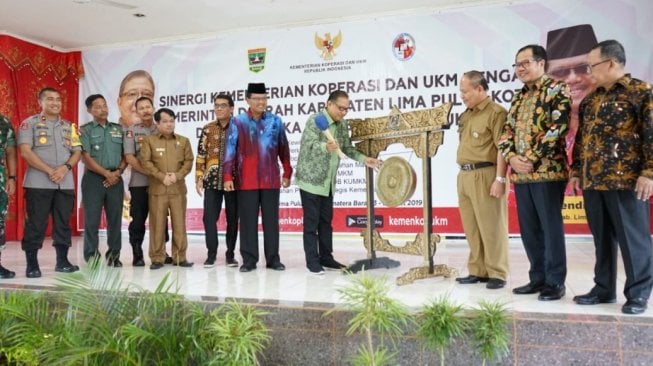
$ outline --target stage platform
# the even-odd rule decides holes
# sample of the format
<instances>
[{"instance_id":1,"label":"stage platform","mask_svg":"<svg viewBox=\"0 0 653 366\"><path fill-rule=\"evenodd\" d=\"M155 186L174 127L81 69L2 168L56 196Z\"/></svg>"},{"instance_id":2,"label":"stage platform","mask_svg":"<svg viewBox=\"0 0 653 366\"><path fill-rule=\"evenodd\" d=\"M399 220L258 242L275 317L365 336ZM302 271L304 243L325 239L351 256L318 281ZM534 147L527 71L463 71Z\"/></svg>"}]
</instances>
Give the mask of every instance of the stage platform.
<instances>
[{"instance_id":1,"label":"stage platform","mask_svg":"<svg viewBox=\"0 0 653 366\"><path fill-rule=\"evenodd\" d=\"M572 300L573 296L587 292L592 287L594 250L590 237L568 237L567 242L568 275L566 296L561 301L543 302L537 300L537 295L512 295L511 288L528 283L528 262L519 238L510 239L510 262L511 272L505 289L489 290L482 284L460 285L451 278L431 278L400 286L395 285L395 279L409 269L423 264L421 257L381 252L377 256L386 256L401 262L398 268L370 270L366 273L375 276L386 276L391 289L390 295L416 310L431 299L446 294L457 303L473 309L480 299L504 301L512 316L511 329L512 342L509 356L496 365L653 365L653 310L649 309L642 315L630 316L620 313L625 299L621 293L625 278L622 268L618 275L618 303L579 307ZM124 284L131 283L150 290L154 289L168 271L177 285L179 293L194 301L220 303L232 298L265 308L269 313L266 319L274 339L266 351L265 365L345 365L347 356L355 352L359 339L345 336L348 314L344 312L328 316L323 314L341 302L335 289L348 285L351 276L329 270L321 277L306 271L301 234L285 234L281 235L281 259L288 269L282 272L265 269L265 263L259 262L257 271L241 274L237 268L225 268L224 238L221 234L217 266L209 269L203 268L206 252L202 235L189 235L188 260L196 263L191 269L168 266L152 272L148 267L131 267L131 249L128 244L127 233L123 232L122 268L114 270L122 272ZM48 290L55 282L54 262L55 254L49 238L38 255L43 278L29 279L25 277L25 258L18 242L10 242L2 255L2 264L18 273L14 279L0 280L0 289ZM467 241L444 238L438 247L433 263L450 265L466 276ZM410 330L399 346L399 360L402 365L439 365L437 354L424 350ZM366 256L361 237L354 235L335 235L334 240L334 253L337 260L349 264ZM481 363L469 344L461 343L449 348L446 365L476 365ZM75 237L71 251L71 262L83 265L83 238ZM383 234L395 246L414 237ZM101 252L106 250L105 237L101 236Z\"/></svg>"}]
</instances>

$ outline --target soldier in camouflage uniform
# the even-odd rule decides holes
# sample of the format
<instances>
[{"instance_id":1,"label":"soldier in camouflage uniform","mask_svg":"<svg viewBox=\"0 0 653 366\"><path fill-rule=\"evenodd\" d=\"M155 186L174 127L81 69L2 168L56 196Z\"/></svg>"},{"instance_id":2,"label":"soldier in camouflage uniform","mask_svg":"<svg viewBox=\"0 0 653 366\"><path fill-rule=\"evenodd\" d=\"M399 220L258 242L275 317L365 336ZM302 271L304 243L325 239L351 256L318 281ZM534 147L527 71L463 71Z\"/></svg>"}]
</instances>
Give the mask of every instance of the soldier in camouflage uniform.
<instances>
[{"instance_id":1,"label":"soldier in camouflage uniform","mask_svg":"<svg viewBox=\"0 0 653 366\"><path fill-rule=\"evenodd\" d=\"M5 220L8 210L9 200L9 196L15 194L16 184L16 148L15 134L10 122L6 117L0 114L0 187L4 187L0 192L0 254L5 245L6 241L5 232ZM15 272L9 270L5 268L0 263L0 279L11 278L15 277Z\"/></svg>"}]
</instances>

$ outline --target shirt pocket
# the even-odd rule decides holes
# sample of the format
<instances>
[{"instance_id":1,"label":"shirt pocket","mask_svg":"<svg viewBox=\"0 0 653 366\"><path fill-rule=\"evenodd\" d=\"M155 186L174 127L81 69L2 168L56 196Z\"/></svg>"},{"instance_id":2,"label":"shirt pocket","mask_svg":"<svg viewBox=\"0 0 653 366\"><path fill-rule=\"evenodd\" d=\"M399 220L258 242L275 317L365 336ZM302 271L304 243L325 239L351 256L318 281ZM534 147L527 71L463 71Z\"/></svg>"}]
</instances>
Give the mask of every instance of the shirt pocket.
<instances>
[{"instance_id":1,"label":"shirt pocket","mask_svg":"<svg viewBox=\"0 0 653 366\"><path fill-rule=\"evenodd\" d=\"M105 141L104 140L104 135L94 135L92 133L89 139L91 152L89 152L91 156L95 158L96 157L100 155L102 150L103 150Z\"/></svg>"},{"instance_id":2,"label":"shirt pocket","mask_svg":"<svg viewBox=\"0 0 653 366\"><path fill-rule=\"evenodd\" d=\"M110 137L112 144L113 144L122 148L123 142L123 137L121 136L112 136Z\"/></svg>"},{"instance_id":3,"label":"shirt pocket","mask_svg":"<svg viewBox=\"0 0 653 366\"><path fill-rule=\"evenodd\" d=\"M492 143L493 139L492 131L486 128L476 129L472 128L470 132L471 146L474 147L482 147L486 146L491 143Z\"/></svg>"},{"instance_id":4,"label":"shirt pocket","mask_svg":"<svg viewBox=\"0 0 653 366\"><path fill-rule=\"evenodd\" d=\"M33 144L35 148L46 148L50 147L54 145L54 137L52 132L48 129L34 129L34 139Z\"/></svg>"}]
</instances>

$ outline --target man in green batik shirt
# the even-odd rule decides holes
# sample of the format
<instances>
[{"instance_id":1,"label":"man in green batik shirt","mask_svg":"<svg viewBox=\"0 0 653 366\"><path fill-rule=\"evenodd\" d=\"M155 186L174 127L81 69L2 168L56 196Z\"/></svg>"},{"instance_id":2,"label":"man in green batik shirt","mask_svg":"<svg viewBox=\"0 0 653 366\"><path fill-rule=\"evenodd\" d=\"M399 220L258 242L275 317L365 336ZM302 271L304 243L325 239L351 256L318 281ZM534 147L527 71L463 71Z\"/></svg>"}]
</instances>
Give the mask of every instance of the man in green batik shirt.
<instances>
[{"instance_id":1,"label":"man in green batik shirt","mask_svg":"<svg viewBox=\"0 0 653 366\"><path fill-rule=\"evenodd\" d=\"M5 188L0 190L0 255L5 246L6 241L5 228L5 220L8 210L9 200L9 196L15 194L16 184L16 148L15 133L8 118L0 114L0 187ZM3 267L0 262L0 279L11 278L15 277L15 272L9 270Z\"/></svg>"},{"instance_id":2,"label":"man in green batik shirt","mask_svg":"<svg viewBox=\"0 0 653 366\"><path fill-rule=\"evenodd\" d=\"M342 269L347 267L333 259L332 233L333 201L337 171L340 162L339 149L350 158L362 163L371 168L377 168L382 162L372 157L367 157L355 149L350 140L348 124L344 118L349 109L349 98L346 92L338 90L330 94L325 108L320 113L310 116L306 124L301 138L296 177L300 192L303 210L303 221L304 225L303 240L307 268L310 273L318 275L324 274L324 267L332 269ZM329 140L317 126L315 120L320 115L326 117L333 140Z\"/></svg>"}]
</instances>

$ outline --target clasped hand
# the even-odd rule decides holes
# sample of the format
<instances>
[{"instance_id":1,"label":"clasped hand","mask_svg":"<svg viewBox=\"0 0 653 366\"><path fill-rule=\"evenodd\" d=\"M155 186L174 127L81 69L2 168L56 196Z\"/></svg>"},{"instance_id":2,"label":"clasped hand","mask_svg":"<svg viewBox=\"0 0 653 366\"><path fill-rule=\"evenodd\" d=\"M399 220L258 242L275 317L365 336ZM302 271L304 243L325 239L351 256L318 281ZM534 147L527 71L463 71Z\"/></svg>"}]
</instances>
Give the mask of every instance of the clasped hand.
<instances>
[{"instance_id":1,"label":"clasped hand","mask_svg":"<svg viewBox=\"0 0 653 366\"><path fill-rule=\"evenodd\" d=\"M175 183L176 183L177 179L175 173L166 173L165 177L164 178L163 183L165 186L169 186Z\"/></svg>"}]
</instances>

